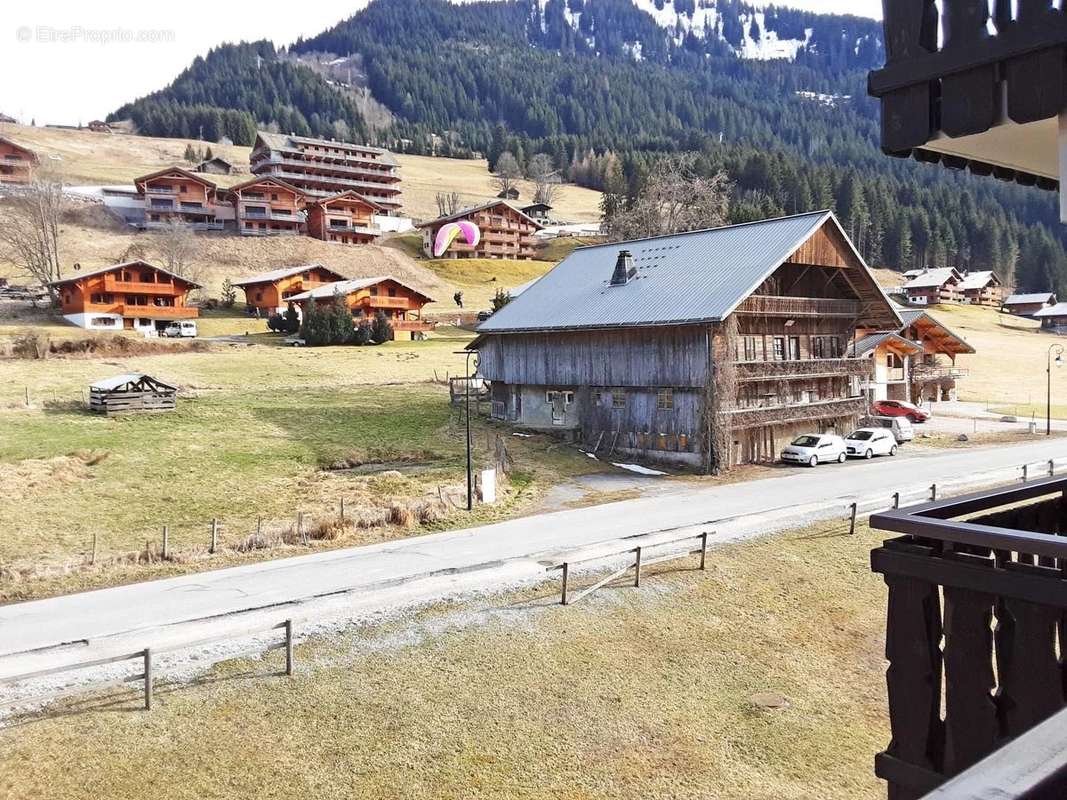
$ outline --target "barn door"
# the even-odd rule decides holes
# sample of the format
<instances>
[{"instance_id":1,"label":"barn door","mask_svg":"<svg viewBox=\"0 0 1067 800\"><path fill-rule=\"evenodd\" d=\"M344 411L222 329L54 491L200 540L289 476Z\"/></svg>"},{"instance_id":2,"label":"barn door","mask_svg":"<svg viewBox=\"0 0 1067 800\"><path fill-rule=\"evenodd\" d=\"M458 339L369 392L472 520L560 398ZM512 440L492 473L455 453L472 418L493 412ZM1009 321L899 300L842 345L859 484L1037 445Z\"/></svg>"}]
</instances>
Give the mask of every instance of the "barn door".
<instances>
[{"instance_id":1,"label":"barn door","mask_svg":"<svg viewBox=\"0 0 1067 800\"><path fill-rule=\"evenodd\" d=\"M566 401L566 396L565 392L560 391L552 393L551 413L552 425L564 425L566 413L565 407Z\"/></svg>"}]
</instances>

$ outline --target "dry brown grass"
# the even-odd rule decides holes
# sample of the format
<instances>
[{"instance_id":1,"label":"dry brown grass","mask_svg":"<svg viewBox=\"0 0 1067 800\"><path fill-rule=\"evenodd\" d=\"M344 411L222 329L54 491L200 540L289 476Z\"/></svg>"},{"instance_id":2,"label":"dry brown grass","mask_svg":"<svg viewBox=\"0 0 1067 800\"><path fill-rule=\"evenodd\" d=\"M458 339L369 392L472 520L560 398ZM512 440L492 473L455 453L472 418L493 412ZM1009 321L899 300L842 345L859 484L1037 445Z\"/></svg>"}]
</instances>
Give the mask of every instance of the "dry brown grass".
<instances>
[{"instance_id":1,"label":"dry brown grass","mask_svg":"<svg viewBox=\"0 0 1067 800\"><path fill-rule=\"evenodd\" d=\"M1 133L36 150L61 179L72 185L129 184L137 177L165 167L184 164L182 158L187 144L202 148L205 143L188 140L120 135L102 135L89 132L7 125ZM401 171L404 208L402 213L420 219L437 217L435 197L438 192L458 192L464 205L479 203L495 196L486 161L448 159L420 156L398 155ZM570 222L599 220L600 192L575 186L560 186L554 203L555 213ZM208 177L219 185L229 186L247 178L250 148L212 145L214 154L225 158L243 169L244 175ZM526 181L518 181L522 201L532 202L533 185Z\"/></svg>"},{"instance_id":2,"label":"dry brown grass","mask_svg":"<svg viewBox=\"0 0 1067 800\"><path fill-rule=\"evenodd\" d=\"M827 800L883 797L885 789L873 775L872 756L888 742L884 694L884 585L867 567L867 552L882 538L862 525L856 537L842 536L840 526L816 528L714 549L705 575L673 564L648 569L643 588L609 587L578 606L560 607L555 582L533 591L445 608L298 647L296 678L273 677L277 662L239 661L217 666L199 685L157 688L157 708L144 714L133 693L62 706L63 713L0 732L0 796L69 800L104 797L114 800L164 793L168 798L450 798L715 798L719 800ZM787 706L768 710L753 701L761 692L782 695Z\"/></svg>"}]
</instances>

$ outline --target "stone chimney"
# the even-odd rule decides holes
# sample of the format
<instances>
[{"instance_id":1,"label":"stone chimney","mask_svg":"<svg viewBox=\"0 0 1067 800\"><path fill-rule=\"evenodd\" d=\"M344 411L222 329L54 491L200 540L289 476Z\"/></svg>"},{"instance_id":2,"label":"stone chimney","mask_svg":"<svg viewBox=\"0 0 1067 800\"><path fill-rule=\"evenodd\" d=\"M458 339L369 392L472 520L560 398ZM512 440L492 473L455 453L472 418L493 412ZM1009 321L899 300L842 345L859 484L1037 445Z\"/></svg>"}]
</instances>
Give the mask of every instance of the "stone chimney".
<instances>
[{"instance_id":1,"label":"stone chimney","mask_svg":"<svg viewBox=\"0 0 1067 800\"><path fill-rule=\"evenodd\" d=\"M636 275L636 270L634 266L631 253L627 250L620 250L618 254L617 259L610 282L610 286L619 286L624 285Z\"/></svg>"}]
</instances>

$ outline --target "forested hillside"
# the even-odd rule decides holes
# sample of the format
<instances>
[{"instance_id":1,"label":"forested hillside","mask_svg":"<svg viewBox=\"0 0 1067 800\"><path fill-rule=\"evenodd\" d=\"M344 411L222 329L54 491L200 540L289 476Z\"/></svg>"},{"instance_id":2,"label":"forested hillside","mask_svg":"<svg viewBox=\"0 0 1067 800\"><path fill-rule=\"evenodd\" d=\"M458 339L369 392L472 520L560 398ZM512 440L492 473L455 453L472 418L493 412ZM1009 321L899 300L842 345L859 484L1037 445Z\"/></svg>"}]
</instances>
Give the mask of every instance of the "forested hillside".
<instances>
[{"instance_id":1,"label":"forested hillside","mask_svg":"<svg viewBox=\"0 0 1067 800\"><path fill-rule=\"evenodd\" d=\"M732 216L741 219L833 206L871 263L899 269L950 264L966 269L992 268L1024 289L1067 288L1067 269L1053 200L1049 194L889 158L877 149L877 106L865 96L865 73L884 59L879 25L871 20L779 9L759 10L724 0L522 0L454 5L443 0L378 0L352 18L278 56L267 43L225 47L198 61L169 88L117 111L114 117L132 117L147 133L196 135L194 116L212 106L242 112L263 126L328 135L347 129L353 138L366 138L366 128L346 93L291 59L358 56L372 95L396 116L393 126L376 134L377 142L401 150L459 156L482 151L492 163L506 149L522 162L543 151L570 180L607 191L614 202L625 202L639 187L651 161L666 152L696 151L698 171L725 170L736 185Z\"/></svg>"}]
</instances>

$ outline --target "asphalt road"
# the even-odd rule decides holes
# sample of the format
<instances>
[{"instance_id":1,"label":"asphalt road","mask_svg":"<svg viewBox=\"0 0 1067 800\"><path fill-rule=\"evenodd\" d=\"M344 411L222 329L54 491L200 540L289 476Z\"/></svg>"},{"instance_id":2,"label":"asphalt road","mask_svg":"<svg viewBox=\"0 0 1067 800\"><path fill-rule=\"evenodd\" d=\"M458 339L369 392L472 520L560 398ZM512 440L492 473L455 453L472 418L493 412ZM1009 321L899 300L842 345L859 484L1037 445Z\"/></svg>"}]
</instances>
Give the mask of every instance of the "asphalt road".
<instances>
[{"instance_id":1,"label":"asphalt road","mask_svg":"<svg viewBox=\"0 0 1067 800\"><path fill-rule=\"evenodd\" d=\"M387 592L409 581L437 576L467 576L470 571L485 570L487 590L502 569L521 562L536 572L555 553L650 532L705 525L716 530L714 541L726 541L838 514L851 499L926 487L935 482L960 481L981 472L1067 456L1067 441L1041 439L1017 445L907 453L898 457L782 470L781 475L761 480L706 488L678 482L678 491L659 491L637 499L516 519L497 524L291 558L0 607L0 657L77 642L81 645L136 632L142 636L185 622L285 604L345 591Z\"/></svg>"}]
</instances>

